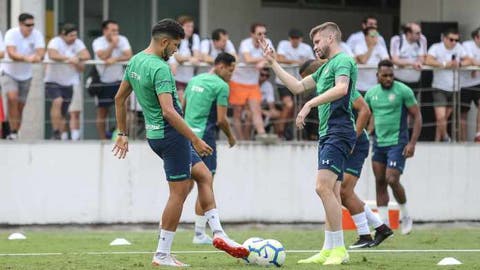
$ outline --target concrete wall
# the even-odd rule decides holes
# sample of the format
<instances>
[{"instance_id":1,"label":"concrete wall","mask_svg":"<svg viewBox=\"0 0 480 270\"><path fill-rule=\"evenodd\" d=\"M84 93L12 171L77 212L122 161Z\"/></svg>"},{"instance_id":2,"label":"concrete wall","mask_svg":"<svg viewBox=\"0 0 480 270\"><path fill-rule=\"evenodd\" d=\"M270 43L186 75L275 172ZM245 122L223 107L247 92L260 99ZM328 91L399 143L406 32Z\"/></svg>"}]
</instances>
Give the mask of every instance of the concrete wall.
<instances>
[{"instance_id":1,"label":"concrete wall","mask_svg":"<svg viewBox=\"0 0 480 270\"><path fill-rule=\"evenodd\" d=\"M97 142L63 143L40 142L36 143L16 143L0 142L0 224L21 224L123 222L158 222L168 195L168 188L164 178L162 162L148 147L145 142L135 142L130 145L130 151L127 160L118 160L112 156L111 145ZM324 212L319 199L314 191L316 170L317 148L316 144L279 145L275 146L243 145L230 149L221 143L219 147L219 167L215 182L216 199L224 221L319 222L324 220ZM448 220L480 220L478 191L480 187L477 168L480 157L480 147L476 145L420 144L415 158L407 162L406 171L402 179L407 191L411 215L417 220L437 221ZM368 160L356 190L362 199L375 200L375 184ZM193 221L194 192L187 201L181 221Z\"/></svg>"}]
</instances>

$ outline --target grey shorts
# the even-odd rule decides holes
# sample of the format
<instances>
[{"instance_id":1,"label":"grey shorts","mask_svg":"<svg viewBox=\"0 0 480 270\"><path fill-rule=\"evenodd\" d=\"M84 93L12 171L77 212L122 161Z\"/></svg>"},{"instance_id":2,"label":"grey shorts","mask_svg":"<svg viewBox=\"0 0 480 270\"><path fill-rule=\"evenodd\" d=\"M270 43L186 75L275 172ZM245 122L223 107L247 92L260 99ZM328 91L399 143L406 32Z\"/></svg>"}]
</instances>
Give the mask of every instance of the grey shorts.
<instances>
[{"instance_id":1,"label":"grey shorts","mask_svg":"<svg viewBox=\"0 0 480 270\"><path fill-rule=\"evenodd\" d=\"M446 107L452 107L453 103L453 92L441 90L439 89L434 89L433 92L433 99L434 107L439 107L437 106Z\"/></svg>"},{"instance_id":2,"label":"grey shorts","mask_svg":"<svg viewBox=\"0 0 480 270\"><path fill-rule=\"evenodd\" d=\"M25 103L27 99L28 93L30 88L31 78L26 80L20 81L19 81L4 73L0 77L0 82L2 90L6 93L13 92L18 92L19 100L20 102Z\"/></svg>"}]
</instances>

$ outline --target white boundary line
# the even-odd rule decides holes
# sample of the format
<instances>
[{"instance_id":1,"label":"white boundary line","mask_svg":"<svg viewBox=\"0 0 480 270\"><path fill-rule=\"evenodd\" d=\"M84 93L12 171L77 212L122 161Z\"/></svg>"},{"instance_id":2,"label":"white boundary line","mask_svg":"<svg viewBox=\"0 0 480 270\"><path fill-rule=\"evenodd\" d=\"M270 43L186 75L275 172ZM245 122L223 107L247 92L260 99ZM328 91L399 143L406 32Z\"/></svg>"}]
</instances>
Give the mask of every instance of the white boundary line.
<instances>
[{"instance_id":1,"label":"white boundary line","mask_svg":"<svg viewBox=\"0 0 480 270\"><path fill-rule=\"evenodd\" d=\"M61 253L0 253L0 257L13 256L48 256L71 255L122 255L145 254L153 254L153 251L106 251L102 252L83 252ZM426 250L416 249L394 250L381 249L375 250L360 250L349 250L350 253L480 253L480 249L430 249ZM172 253L177 254L209 254L224 253L221 251L210 251L207 250L203 251L172 251ZM314 253L319 252L319 250L287 250L286 253Z\"/></svg>"}]
</instances>

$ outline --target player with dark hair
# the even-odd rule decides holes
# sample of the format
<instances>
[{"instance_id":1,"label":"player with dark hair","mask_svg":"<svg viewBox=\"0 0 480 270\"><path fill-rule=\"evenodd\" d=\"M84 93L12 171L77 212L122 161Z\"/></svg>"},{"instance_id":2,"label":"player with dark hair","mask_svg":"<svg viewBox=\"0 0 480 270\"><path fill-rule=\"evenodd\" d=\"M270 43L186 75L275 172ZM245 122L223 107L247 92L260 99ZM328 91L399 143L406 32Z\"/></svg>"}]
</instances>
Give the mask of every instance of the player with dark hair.
<instances>
[{"instance_id":1,"label":"player with dark hair","mask_svg":"<svg viewBox=\"0 0 480 270\"><path fill-rule=\"evenodd\" d=\"M215 58L213 70L209 73L204 73L193 77L188 84L186 89L183 107L185 111L185 121L195 134L209 145L213 150L212 155L202 157L203 161L213 175L215 174L217 166L217 155L216 148L217 126L224 132L228 139L229 146L232 147L236 144L236 139L231 130L227 116L229 89L228 83L235 68L235 57L227 53L221 53ZM197 199L195 210L196 214L195 223L195 235L193 239L193 244L212 244L212 239L205 232L207 220L199 200Z\"/></svg>"},{"instance_id":2,"label":"player with dark hair","mask_svg":"<svg viewBox=\"0 0 480 270\"><path fill-rule=\"evenodd\" d=\"M379 84L368 90L365 99L372 112L372 122L374 123L375 133L373 147L372 166L376 181L377 205L380 216L385 223L389 225L388 218L388 208L389 196L387 188L391 187L393 194L399 205L401 216L401 230L402 234L408 234L412 229L413 220L408 213L406 193L404 188L400 181L400 177L405 167L406 158L414 157L416 143L421 131L422 123L422 117L412 89L400 82L394 80L393 63L389 60L382 60L378 65L377 75ZM409 139L409 135L407 121L407 115L410 115L414 124L412 134ZM373 125L369 128L372 129Z\"/></svg>"},{"instance_id":3,"label":"player with dark hair","mask_svg":"<svg viewBox=\"0 0 480 270\"><path fill-rule=\"evenodd\" d=\"M164 19L153 26L150 45L131 59L126 69L124 79L115 98L117 124L119 131L117 140L113 149L114 155L122 159L126 156L128 149L128 138L126 133L126 110L125 101L133 90L143 110L145 120L147 140L151 148L164 162L164 168L170 191L169 197L163 213L158 247L152 261L152 265L160 265L181 267L188 266L174 258L171 254L171 247L185 201L195 180L198 190L198 200L201 208L207 217L209 225L213 232L213 245L237 258L243 258L249 256L249 251L229 238L223 230L214 197L212 186L212 174L199 156L210 156L214 150L190 129L183 119L181 106L175 86L175 81L171 71L166 61L176 52L179 44L184 37L184 30L180 24L170 19Z\"/></svg>"}]
</instances>

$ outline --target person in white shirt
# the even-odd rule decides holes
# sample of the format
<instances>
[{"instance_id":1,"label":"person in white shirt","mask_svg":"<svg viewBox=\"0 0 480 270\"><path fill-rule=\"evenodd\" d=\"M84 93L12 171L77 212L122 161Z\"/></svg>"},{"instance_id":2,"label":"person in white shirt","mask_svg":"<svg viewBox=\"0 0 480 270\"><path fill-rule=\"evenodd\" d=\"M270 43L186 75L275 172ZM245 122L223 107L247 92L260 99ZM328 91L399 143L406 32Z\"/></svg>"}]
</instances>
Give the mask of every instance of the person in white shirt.
<instances>
[{"instance_id":1,"label":"person in white shirt","mask_svg":"<svg viewBox=\"0 0 480 270\"><path fill-rule=\"evenodd\" d=\"M237 137L241 140L245 140L250 138L250 125L242 126L241 118L246 109L247 103L252 115L252 119L254 127L257 133L257 138L261 140L268 137L265 131L261 111L261 91L258 83L259 79L259 72L267 63L263 56L263 52L259 42L259 40L266 37L266 25L261 23L253 23L250 28L250 37L242 41L239 48L239 62L241 62L234 71L230 84L230 91L229 102L233 108L233 127ZM273 46L270 40L266 39L270 46Z\"/></svg>"},{"instance_id":2,"label":"person in white shirt","mask_svg":"<svg viewBox=\"0 0 480 270\"><path fill-rule=\"evenodd\" d=\"M269 80L270 76L270 72L269 68L265 68L260 71L259 82L260 87L262 95L262 100L261 104L262 110L262 114L265 120L265 122L269 122L273 121L274 128L277 133L278 127L278 123L276 123L280 116L281 111L277 109L275 102L275 96L273 84ZM265 125L269 126L267 123Z\"/></svg>"},{"instance_id":3,"label":"person in white shirt","mask_svg":"<svg viewBox=\"0 0 480 270\"><path fill-rule=\"evenodd\" d=\"M340 45L341 50L345 53L353 58L354 58L354 54L352 50L345 42L341 42Z\"/></svg>"},{"instance_id":4,"label":"person in white shirt","mask_svg":"<svg viewBox=\"0 0 480 270\"><path fill-rule=\"evenodd\" d=\"M436 43L431 46L427 52L426 65L438 68L433 71L433 79L432 83L434 108L436 120L436 126L435 141L451 141L447 131L447 121L452 112L453 96L453 92L459 88L454 77L453 69L457 69L461 66L466 66L470 65L471 61L467 53L461 44L459 44L460 39L458 31L454 29L448 29L443 33L442 42Z\"/></svg>"},{"instance_id":5,"label":"person in white shirt","mask_svg":"<svg viewBox=\"0 0 480 270\"><path fill-rule=\"evenodd\" d=\"M475 142L480 142L480 111L479 107L480 99L480 72L476 70L471 71L463 71L460 73L461 85L461 110L460 141L467 141L467 117L472 101L477 107L476 130ZM479 67L480 65L480 27L471 32L472 40L465 41L462 45L471 59L472 65Z\"/></svg>"},{"instance_id":6,"label":"person in white shirt","mask_svg":"<svg viewBox=\"0 0 480 270\"><path fill-rule=\"evenodd\" d=\"M0 138L3 138L3 126L6 124L4 116L4 107L3 100L1 97L1 84L0 86ZM2 32L0 30L0 61L4 56L5 48L3 40ZM1 70L1 63L0 66L0 75L2 71Z\"/></svg>"},{"instance_id":7,"label":"person in white shirt","mask_svg":"<svg viewBox=\"0 0 480 270\"><path fill-rule=\"evenodd\" d=\"M47 47L47 53L46 60L51 60L57 62L66 63L64 64L49 64L46 66L45 77L46 98L52 102L50 112L51 122L53 130L52 135L52 139L57 139L68 140L68 134L66 124L66 116L73 94L73 87L80 84L80 72L84 72L84 64L81 62L91 59L90 55L83 42L78 37L78 31L75 25L66 23L62 28L60 35L50 40ZM80 136L80 129L72 129L71 132L72 139L78 140Z\"/></svg>"},{"instance_id":8,"label":"person in white shirt","mask_svg":"<svg viewBox=\"0 0 480 270\"><path fill-rule=\"evenodd\" d=\"M378 37L379 35L375 27L367 27L364 32L364 36L365 42L357 44L353 51L356 59L357 63L375 66L382 60L389 59L388 53L385 47L380 44ZM356 87L359 91L363 94L377 84L377 73L376 69L366 69L358 68L358 77Z\"/></svg>"},{"instance_id":9,"label":"person in white shirt","mask_svg":"<svg viewBox=\"0 0 480 270\"><path fill-rule=\"evenodd\" d=\"M3 38L1 30L0 32L0 58L1 60L4 56L5 48L5 46ZM0 70L1 72L1 68Z\"/></svg>"},{"instance_id":10,"label":"person in white shirt","mask_svg":"<svg viewBox=\"0 0 480 270\"><path fill-rule=\"evenodd\" d=\"M365 42L364 36L364 32L367 27L371 27L378 28L377 21L376 17L371 15L365 17L362 21L361 26L361 30L354 33L350 35L346 42L349 47L353 50L354 50L357 45ZM384 47L386 50L386 44L384 38L381 36L378 37L380 45Z\"/></svg>"},{"instance_id":11,"label":"person in white shirt","mask_svg":"<svg viewBox=\"0 0 480 270\"><path fill-rule=\"evenodd\" d=\"M310 45L303 43L303 33L299 30L295 29L291 29L288 34L289 40L283 40L279 42L277 49L277 61L282 64L299 66L308 60L315 59L314 53ZM283 106L278 126L277 134L280 138L284 138L287 140L293 140L293 132L286 132L286 126L287 122L293 122L293 112L294 108L293 95L277 77L275 81L277 85L279 96ZM298 68L286 68L287 72L291 74L298 79L300 79L300 75L298 72Z\"/></svg>"},{"instance_id":12,"label":"person in white shirt","mask_svg":"<svg viewBox=\"0 0 480 270\"><path fill-rule=\"evenodd\" d=\"M229 36L226 30L220 28L216 29L212 32L211 39L206 39L202 41L200 47L201 56L201 60L211 65L214 63L214 59L216 58L218 54L224 52L228 53L232 55L236 58L236 51L233 43L229 40Z\"/></svg>"},{"instance_id":13,"label":"person in white shirt","mask_svg":"<svg viewBox=\"0 0 480 270\"><path fill-rule=\"evenodd\" d=\"M181 24L185 33L185 38L181 42L177 52L169 59L169 63L176 82L176 87L180 101L183 102L183 94L186 87L191 78L195 75L195 67L190 65L198 65L201 59L200 46L200 37L194 33L194 19L189 16L180 16L176 21ZM188 62L189 66L182 65Z\"/></svg>"},{"instance_id":14,"label":"person in white shirt","mask_svg":"<svg viewBox=\"0 0 480 270\"><path fill-rule=\"evenodd\" d=\"M94 60L103 60L105 64L95 65L100 78L100 88L96 97L97 101L97 108L96 125L99 136L99 138L103 140L107 139L106 134L106 130L105 120L108 115L110 107L114 104L114 98L117 92L123 76L124 69L122 65L117 63L118 62L128 61L132 55L132 50L129 42L127 38L119 34L119 26L117 22L113 20L107 20L102 23L102 29L103 35L95 39L92 44L95 57Z\"/></svg>"},{"instance_id":15,"label":"person in white shirt","mask_svg":"<svg viewBox=\"0 0 480 270\"><path fill-rule=\"evenodd\" d=\"M403 28L403 34L392 37L390 44L390 53L392 58L392 62L399 68L414 68L410 69L399 70L395 72L395 79L409 86L415 92L420 87L419 82L421 75L421 70L424 63L427 52L427 39L422 35L420 26L416 23L407 23Z\"/></svg>"},{"instance_id":16,"label":"person in white shirt","mask_svg":"<svg viewBox=\"0 0 480 270\"><path fill-rule=\"evenodd\" d=\"M17 139L17 133L20 128L22 115L29 91L32 74L32 63L36 63L41 62L45 53L45 43L43 35L39 31L34 28L34 19L33 15L26 13L21 13L18 18L19 26L8 30L5 35L6 56L6 60L14 61L16 63L3 63L2 67L3 73L1 77L1 85L7 96L8 112L8 116L10 128L10 133L7 138L10 139Z\"/></svg>"}]
</instances>

